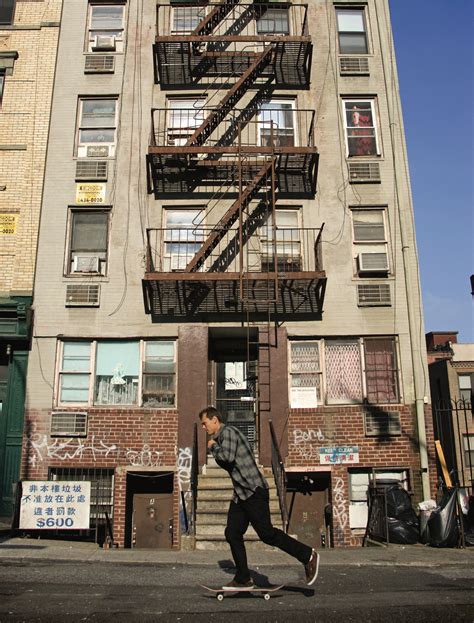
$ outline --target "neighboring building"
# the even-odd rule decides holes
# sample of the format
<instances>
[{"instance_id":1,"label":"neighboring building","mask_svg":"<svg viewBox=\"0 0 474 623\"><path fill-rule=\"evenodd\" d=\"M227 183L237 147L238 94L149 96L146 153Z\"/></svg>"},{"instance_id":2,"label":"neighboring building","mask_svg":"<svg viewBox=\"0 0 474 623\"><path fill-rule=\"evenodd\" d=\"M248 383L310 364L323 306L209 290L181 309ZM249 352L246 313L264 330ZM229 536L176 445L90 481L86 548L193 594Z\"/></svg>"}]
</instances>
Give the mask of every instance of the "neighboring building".
<instances>
[{"instance_id":1,"label":"neighboring building","mask_svg":"<svg viewBox=\"0 0 474 623\"><path fill-rule=\"evenodd\" d=\"M35 336L28 374L28 405L23 472L24 479L86 479L102 492L93 505L93 517L113 516L113 539L121 546L139 545L141 528L148 522L159 547L178 547L193 518L192 457L202 467L206 460L204 433L197 434L199 452L192 451L197 412L208 403L216 404L253 442L260 464L270 469L278 445L287 477L291 532L338 545L360 544L367 517L366 491L371 474L400 481L419 499L431 497L435 477L432 430L412 206L388 3L310 0L309 4L170 2L64 0L35 287ZM204 513L207 495L200 489L196 523L197 547L214 546L224 534L205 540L203 523L215 521Z\"/></svg>"},{"instance_id":2,"label":"neighboring building","mask_svg":"<svg viewBox=\"0 0 474 623\"><path fill-rule=\"evenodd\" d=\"M434 432L436 437L441 443L447 466L454 484L470 487L474 487L474 424L472 411L474 380L474 343L457 343L457 332L431 332L426 334L426 341L429 365L429 374L433 408Z\"/></svg>"},{"instance_id":3,"label":"neighboring building","mask_svg":"<svg viewBox=\"0 0 474 623\"><path fill-rule=\"evenodd\" d=\"M10 517L12 511L13 489L19 479L24 417L25 381L31 336L33 282L39 221L54 75L62 0L41 0L34 2L3 0L0 4L0 517Z\"/></svg>"}]
</instances>

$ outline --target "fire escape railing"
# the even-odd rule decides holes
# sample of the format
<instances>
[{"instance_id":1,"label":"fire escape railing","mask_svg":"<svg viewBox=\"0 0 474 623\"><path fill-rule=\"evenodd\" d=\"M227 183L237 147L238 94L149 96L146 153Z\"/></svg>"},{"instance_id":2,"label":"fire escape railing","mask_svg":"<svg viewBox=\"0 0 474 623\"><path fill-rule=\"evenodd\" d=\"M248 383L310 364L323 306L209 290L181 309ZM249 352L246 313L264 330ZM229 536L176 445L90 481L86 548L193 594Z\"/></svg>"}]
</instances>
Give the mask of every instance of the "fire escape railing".
<instances>
[{"instance_id":1,"label":"fire escape railing","mask_svg":"<svg viewBox=\"0 0 474 623\"><path fill-rule=\"evenodd\" d=\"M245 240L246 246L243 267L239 266L239 229L237 223L233 228L229 229L216 226L188 228L151 228L147 230L146 273L176 273L177 278L182 273L238 273L241 269L248 273L273 273L275 269L275 258L277 271L285 276L298 273L322 271L321 234L323 228L268 228L264 225L257 227L257 231L243 232L248 235ZM189 266L195 256L197 248L201 249L204 241L210 238L214 235L219 234L219 240L207 257L197 268Z\"/></svg>"},{"instance_id":2,"label":"fire escape railing","mask_svg":"<svg viewBox=\"0 0 474 623\"><path fill-rule=\"evenodd\" d=\"M286 499L287 482L287 478L283 462L277 441L275 432L272 421L269 420L270 433L271 437L271 461L273 474L276 485L277 493L279 501L283 529L286 534L288 532L289 522L289 516Z\"/></svg>"},{"instance_id":3,"label":"fire escape railing","mask_svg":"<svg viewBox=\"0 0 474 623\"><path fill-rule=\"evenodd\" d=\"M241 148L249 147L259 147L263 152L269 147L284 151L290 151L294 147L314 147L315 111L308 109L293 109L290 113L277 108L270 110L261 108L253 110L233 108L219 123L207 137L205 146L188 144L191 138L204 119L213 114L216 109L205 107L200 109L184 108L152 108L152 129L150 139L150 146L180 148L174 151L185 153L201 153L211 147L216 147L216 153L227 151L230 146L237 148L237 141ZM289 118L287 123L279 122L279 117L283 118L285 112Z\"/></svg>"}]
</instances>

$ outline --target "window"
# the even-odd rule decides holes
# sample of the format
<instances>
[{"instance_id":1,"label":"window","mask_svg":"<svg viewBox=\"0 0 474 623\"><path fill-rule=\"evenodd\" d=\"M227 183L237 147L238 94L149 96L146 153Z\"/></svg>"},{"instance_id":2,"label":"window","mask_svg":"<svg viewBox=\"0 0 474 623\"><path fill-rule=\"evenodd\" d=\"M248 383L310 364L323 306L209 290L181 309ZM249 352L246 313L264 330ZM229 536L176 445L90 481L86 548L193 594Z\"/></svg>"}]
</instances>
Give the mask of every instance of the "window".
<instances>
[{"instance_id":1,"label":"window","mask_svg":"<svg viewBox=\"0 0 474 623\"><path fill-rule=\"evenodd\" d=\"M62 356L60 373L59 396L59 402L62 404L84 404L89 402L89 391L91 371L91 344L88 342L64 342L62 345Z\"/></svg>"},{"instance_id":2,"label":"window","mask_svg":"<svg viewBox=\"0 0 474 623\"><path fill-rule=\"evenodd\" d=\"M408 473L406 469L389 468L385 468L373 470L353 468L355 469L349 469L349 516L351 529L365 529L368 517L368 488L371 475L376 482L381 480L399 482L407 491L409 488Z\"/></svg>"},{"instance_id":3,"label":"window","mask_svg":"<svg viewBox=\"0 0 474 623\"><path fill-rule=\"evenodd\" d=\"M321 377L320 354L320 343L317 341L295 341L290 343L290 407L295 408L304 406L311 407L316 407L321 398L321 390L322 384Z\"/></svg>"},{"instance_id":4,"label":"window","mask_svg":"<svg viewBox=\"0 0 474 623\"><path fill-rule=\"evenodd\" d=\"M197 6L188 6L178 7L172 7L172 19L171 34L189 34L196 29L206 14L206 8Z\"/></svg>"},{"instance_id":5,"label":"window","mask_svg":"<svg viewBox=\"0 0 474 623\"><path fill-rule=\"evenodd\" d=\"M141 405L154 408L172 408L176 403L175 377L176 373L176 352L175 341L121 340L100 340L96 341L65 341L61 343L58 388L58 405Z\"/></svg>"},{"instance_id":6,"label":"window","mask_svg":"<svg viewBox=\"0 0 474 623\"><path fill-rule=\"evenodd\" d=\"M0 69L0 107L2 103L4 89L5 79L5 70Z\"/></svg>"},{"instance_id":7,"label":"window","mask_svg":"<svg viewBox=\"0 0 474 623\"><path fill-rule=\"evenodd\" d=\"M295 123L294 100L272 100L262 104L258 116L259 138L259 144L263 146L292 146L296 145L295 134Z\"/></svg>"},{"instance_id":8,"label":"window","mask_svg":"<svg viewBox=\"0 0 474 623\"><path fill-rule=\"evenodd\" d=\"M88 50L96 52L105 51L123 51L124 27L125 5L120 3L114 4L95 4L90 4L89 11L88 46Z\"/></svg>"},{"instance_id":9,"label":"window","mask_svg":"<svg viewBox=\"0 0 474 623\"><path fill-rule=\"evenodd\" d=\"M470 469L470 470L474 469L474 434L463 434L464 456L464 463L465 469Z\"/></svg>"},{"instance_id":10,"label":"window","mask_svg":"<svg viewBox=\"0 0 474 623\"><path fill-rule=\"evenodd\" d=\"M202 245L204 238L204 233L202 221L203 217L202 210L198 209L192 210L177 210L165 209L164 214L165 224L163 252L163 271L168 272L184 270L189 262L194 256Z\"/></svg>"},{"instance_id":11,"label":"window","mask_svg":"<svg viewBox=\"0 0 474 623\"><path fill-rule=\"evenodd\" d=\"M175 342L171 341L145 342L145 354L143 370L143 405L150 407L171 407L176 403L175 396L176 392L175 381L175 369L176 365L175 356Z\"/></svg>"},{"instance_id":12,"label":"window","mask_svg":"<svg viewBox=\"0 0 474 623\"><path fill-rule=\"evenodd\" d=\"M470 374L464 375L459 374L459 393L460 399L464 400L467 403L471 403L472 391L472 382Z\"/></svg>"},{"instance_id":13,"label":"window","mask_svg":"<svg viewBox=\"0 0 474 623\"><path fill-rule=\"evenodd\" d=\"M71 219L70 244L68 257L67 274L95 273L105 275L107 263L108 232L109 212L104 210L94 210L83 209L71 211Z\"/></svg>"},{"instance_id":14,"label":"window","mask_svg":"<svg viewBox=\"0 0 474 623\"><path fill-rule=\"evenodd\" d=\"M367 276L386 276L389 271L388 251L388 247L385 222L386 210L373 208L365 208L361 209L352 209L352 217L354 250L354 254L356 265L356 270L360 275Z\"/></svg>"},{"instance_id":15,"label":"window","mask_svg":"<svg viewBox=\"0 0 474 623\"><path fill-rule=\"evenodd\" d=\"M15 0L2 0L0 3L0 25L11 25L13 22L15 7Z\"/></svg>"},{"instance_id":16,"label":"window","mask_svg":"<svg viewBox=\"0 0 474 623\"><path fill-rule=\"evenodd\" d=\"M395 337L365 337L363 338L344 338L290 342L289 367L290 404L292 408L307 407L316 407L320 405L353 404L395 404L400 402L400 397ZM366 434L400 434L397 425L399 421L397 412L389 412L385 423L371 419ZM367 407L367 413L383 414L382 410L372 411ZM300 388L313 388L313 394L308 390L300 391ZM313 396L317 394L317 404Z\"/></svg>"},{"instance_id":17,"label":"window","mask_svg":"<svg viewBox=\"0 0 474 623\"><path fill-rule=\"evenodd\" d=\"M261 231L262 253L262 264L261 268L262 272L273 272L275 269L275 262L274 253L276 250L276 266L278 271L285 272L297 272L302 270L301 238L300 240L301 231L299 225L299 214L298 210L280 210L275 211L276 225L275 231L273 227L273 219L271 213Z\"/></svg>"},{"instance_id":18,"label":"window","mask_svg":"<svg viewBox=\"0 0 474 623\"><path fill-rule=\"evenodd\" d=\"M290 34L289 25L289 15L288 8L268 8L256 5L258 9L259 15L257 18L257 34L262 35L273 34L288 35Z\"/></svg>"},{"instance_id":19,"label":"window","mask_svg":"<svg viewBox=\"0 0 474 623\"><path fill-rule=\"evenodd\" d=\"M77 143L77 155L80 157L114 157L116 138L117 98L110 98L90 99L88 98L79 100L79 123Z\"/></svg>"},{"instance_id":20,"label":"window","mask_svg":"<svg viewBox=\"0 0 474 623\"><path fill-rule=\"evenodd\" d=\"M372 156L379 155L379 150L375 123L374 100L343 100L343 108L347 154L349 156Z\"/></svg>"},{"instance_id":21,"label":"window","mask_svg":"<svg viewBox=\"0 0 474 623\"><path fill-rule=\"evenodd\" d=\"M168 127L168 144L176 146L184 145L188 139L194 132L204 121L204 112L203 108L206 100L204 98L192 99L177 99L168 99L169 116Z\"/></svg>"},{"instance_id":22,"label":"window","mask_svg":"<svg viewBox=\"0 0 474 623\"><path fill-rule=\"evenodd\" d=\"M326 397L328 404L361 403L363 397L361 355L360 350L360 341L356 339L353 340L346 339L342 340L326 340L325 347Z\"/></svg>"},{"instance_id":23,"label":"window","mask_svg":"<svg viewBox=\"0 0 474 623\"><path fill-rule=\"evenodd\" d=\"M368 49L365 18L365 13L363 8L336 8L337 23L339 42L339 50L340 54L368 54Z\"/></svg>"},{"instance_id":24,"label":"window","mask_svg":"<svg viewBox=\"0 0 474 623\"><path fill-rule=\"evenodd\" d=\"M399 403L398 376L398 372L395 340L391 338L364 338L365 364L365 373L367 389L367 398L368 402L373 404L394 403Z\"/></svg>"}]
</instances>

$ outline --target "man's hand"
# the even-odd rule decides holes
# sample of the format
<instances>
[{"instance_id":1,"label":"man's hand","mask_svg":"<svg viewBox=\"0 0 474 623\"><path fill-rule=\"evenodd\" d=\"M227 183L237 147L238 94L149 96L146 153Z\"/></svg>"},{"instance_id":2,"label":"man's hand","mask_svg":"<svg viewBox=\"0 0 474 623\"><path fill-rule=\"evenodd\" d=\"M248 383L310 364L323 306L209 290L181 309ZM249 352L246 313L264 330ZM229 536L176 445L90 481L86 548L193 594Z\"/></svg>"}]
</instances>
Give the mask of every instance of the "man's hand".
<instances>
[{"instance_id":1,"label":"man's hand","mask_svg":"<svg viewBox=\"0 0 474 623\"><path fill-rule=\"evenodd\" d=\"M217 443L216 442L214 439L211 439L209 440L207 445L208 449L212 449L212 446Z\"/></svg>"}]
</instances>

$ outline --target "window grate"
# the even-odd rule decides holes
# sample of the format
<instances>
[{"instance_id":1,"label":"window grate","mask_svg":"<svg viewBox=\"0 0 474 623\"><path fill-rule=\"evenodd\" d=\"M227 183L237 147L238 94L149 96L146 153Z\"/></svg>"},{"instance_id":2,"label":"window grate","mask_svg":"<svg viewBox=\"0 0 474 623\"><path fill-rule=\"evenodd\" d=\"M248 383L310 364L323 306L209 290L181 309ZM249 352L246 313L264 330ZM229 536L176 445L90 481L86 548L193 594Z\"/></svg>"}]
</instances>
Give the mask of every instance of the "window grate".
<instances>
[{"instance_id":1,"label":"window grate","mask_svg":"<svg viewBox=\"0 0 474 623\"><path fill-rule=\"evenodd\" d=\"M391 293L389 284L361 284L357 286L358 306L391 306Z\"/></svg>"},{"instance_id":2,"label":"window grate","mask_svg":"<svg viewBox=\"0 0 474 623\"><path fill-rule=\"evenodd\" d=\"M349 179L350 183L380 183L381 179L380 174L380 166L378 162L351 162L348 164L349 170Z\"/></svg>"},{"instance_id":3,"label":"window grate","mask_svg":"<svg viewBox=\"0 0 474 623\"><path fill-rule=\"evenodd\" d=\"M97 181L95 180L107 181L108 175L108 165L107 161L80 160L76 162L76 175L75 177L76 181Z\"/></svg>"},{"instance_id":4,"label":"window grate","mask_svg":"<svg viewBox=\"0 0 474 623\"><path fill-rule=\"evenodd\" d=\"M52 412L51 417L51 436L87 436L87 412Z\"/></svg>"},{"instance_id":5,"label":"window grate","mask_svg":"<svg viewBox=\"0 0 474 623\"><path fill-rule=\"evenodd\" d=\"M66 307L71 306L99 306L100 292L100 284L68 284L66 288Z\"/></svg>"},{"instance_id":6,"label":"window grate","mask_svg":"<svg viewBox=\"0 0 474 623\"><path fill-rule=\"evenodd\" d=\"M362 398L362 374L360 354L360 346L358 341L346 340L337 341L327 340L325 347L327 395L328 403L361 402Z\"/></svg>"},{"instance_id":7,"label":"window grate","mask_svg":"<svg viewBox=\"0 0 474 623\"><path fill-rule=\"evenodd\" d=\"M365 432L366 436L396 436L401 435L401 426L400 413L398 412L374 411L367 411L364 413L365 427Z\"/></svg>"},{"instance_id":8,"label":"window grate","mask_svg":"<svg viewBox=\"0 0 474 623\"><path fill-rule=\"evenodd\" d=\"M340 57L340 71L341 75L369 75L369 63L367 57L361 57L353 56L349 57L343 56L345 57Z\"/></svg>"},{"instance_id":9,"label":"window grate","mask_svg":"<svg viewBox=\"0 0 474 623\"><path fill-rule=\"evenodd\" d=\"M115 58L113 55L95 54L88 54L85 58L85 66L84 73L114 73L115 69Z\"/></svg>"}]
</instances>

